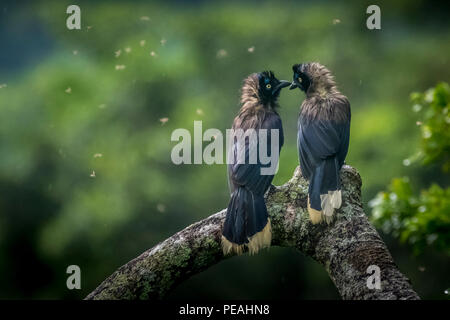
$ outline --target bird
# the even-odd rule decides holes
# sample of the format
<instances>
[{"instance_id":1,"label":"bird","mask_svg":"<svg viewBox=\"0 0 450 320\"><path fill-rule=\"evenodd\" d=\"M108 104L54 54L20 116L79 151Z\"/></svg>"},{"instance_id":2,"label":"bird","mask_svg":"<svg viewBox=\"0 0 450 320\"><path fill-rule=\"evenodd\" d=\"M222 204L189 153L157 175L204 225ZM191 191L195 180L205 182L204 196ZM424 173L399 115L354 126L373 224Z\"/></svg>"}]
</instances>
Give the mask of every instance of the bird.
<instances>
[{"instance_id":1,"label":"bird","mask_svg":"<svg viewBox=\"0 0 450 320\"><path fill-rule=\"evenodd\" d=\"M347 155L349 147L351 112L350 103L346 96L339 92L331 72L324 66L317 62L293 64L293 80L289 90L298 88L305 93L306 97L302 103L298 119L297 146L301 172L304 177L309 181L307 206L311 222L316 225L324 220L328 225L333 221L334 211L342 206L342 194L339 173Z\"/></svg>"},{"instance_id":2,"label":"bird","mask_svg":"<svg viewBox=\"0 0 450 320\"><path fill-rule=\"evenodd\" d=\"M277 101L279 97L281 89L289 86L292 82L277 79L272 71L264 71L257 73L253 73L244 79L241 91L240 109L233 122L232 129L233 133L240 132L244 134L244 139L238 139L238 135L234 134L230 145L228 166L228 183L231 195L222 232L221 242L224 255L235 253L240 256L248 248L249 254L256 254L259 250L270 246L272 236L270 219L269 219L264 197L265 193L271 185L275 172L262 172L271 165L263 162L259 155L261 148L268 150L267 155L272 156L271 142L275 145L274 151L276 156L276 167L278 163L278 159L284 140L282 122L277 110L279 106ZM256 161L250 161L252 153L258 154ZM260 134L264 132L268 133L265 139L260 139ZM255 133L252 140L250 133Z\"/></svg>"}]
</instances>

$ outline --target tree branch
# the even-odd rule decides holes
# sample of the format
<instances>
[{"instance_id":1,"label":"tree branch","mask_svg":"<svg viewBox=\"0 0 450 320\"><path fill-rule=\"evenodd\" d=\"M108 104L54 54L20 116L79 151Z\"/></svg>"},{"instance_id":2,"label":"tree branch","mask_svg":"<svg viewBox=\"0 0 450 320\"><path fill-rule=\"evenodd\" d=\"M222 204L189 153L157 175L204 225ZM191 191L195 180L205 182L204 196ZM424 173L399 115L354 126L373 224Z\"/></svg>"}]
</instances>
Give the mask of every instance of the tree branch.
<instances>
[{"instance_id":1,"label":"tree branch","mask_svg":"<svg viewBox=\"0 0 450 320\"><path fill-rule=\"evenodd\" d=\"M384 243L375 229L369 222L363 210L361 202L361 179L356 169L345 165L341 171L343 205L337 212L335 220L329 226L325 224L314 225L310 223L306 207L308 183L301 175L298 167L291 180L279 187L271 186L266 196L266 202L272 225L272 246L294 247L322 264L329 274L343 299L420 299L412 288L409 281L398 269ZM228 257L223 256L221 248L221 231L225 218L226 210L222 210L188 227L150 249L121 267L89 294L85 299L162 299L174 287L191 276L204 270ZM367 284L367 268L371 265L377 265L381 271L381 289L368 289Z\"/></svg>"}]
</instances>

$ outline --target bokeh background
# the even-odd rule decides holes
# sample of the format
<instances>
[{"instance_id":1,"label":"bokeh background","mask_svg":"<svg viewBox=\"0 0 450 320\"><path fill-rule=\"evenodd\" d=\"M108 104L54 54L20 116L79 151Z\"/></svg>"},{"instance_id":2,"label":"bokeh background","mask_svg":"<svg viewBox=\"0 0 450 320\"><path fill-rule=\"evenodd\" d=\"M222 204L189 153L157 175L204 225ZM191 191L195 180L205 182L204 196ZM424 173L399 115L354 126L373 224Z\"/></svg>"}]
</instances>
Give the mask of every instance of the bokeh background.
<instances>
[{"instance_id":1,"label":"bokeh background","mask_svg":"<svg viewBox=\"0 0 450 320\"><path fill-rule=\"evenodd\" d=\"M371 31L366 28L366 9L373 1L253 1L249 2L225 1L0 1L0 299L81 299L120 266L184 227L226 207L229 198L225 165L173 165L170 159L172 130L185 127L192 132L194 119L203 121L203 128L228 129L238 109L239 90L243 79L250 73L270 69L281 79L291 79L291 64L317 60L333 71L340 89L350 100L352 107L351 140L347 163L357 168L363 178L363 197L366 213L370 216L393 178L407 176L413 195L434 184L447 189L449 180L439 163L424 164L408 160L420 147L421 137L419 108L410 99L411 92L424 92L450 77L450 25L448 5L419 0L380 2L383 29ZM184 282L169 295L167 299L339 299L339 294L323 268L311 259L291 249L274 247L256 256L229 259ZM420 250L414 250L414 241L405 241L390 228L378 228L400 269L409 278L420 297L428 299L449 299L444 290L450 287L449 247L435 247L432 240ZM282 184L290 178L297 164L296 139L297 116L303 96L299 91L284 90L279 101L286 138L274 184ZM66 267L72 264L81 266L82 290L66 289ZM71 3L81 6L81 30L67 30L66 9ZM448 237L449 212L440 211L437 237Z\"/></svg>"}]
</instances>

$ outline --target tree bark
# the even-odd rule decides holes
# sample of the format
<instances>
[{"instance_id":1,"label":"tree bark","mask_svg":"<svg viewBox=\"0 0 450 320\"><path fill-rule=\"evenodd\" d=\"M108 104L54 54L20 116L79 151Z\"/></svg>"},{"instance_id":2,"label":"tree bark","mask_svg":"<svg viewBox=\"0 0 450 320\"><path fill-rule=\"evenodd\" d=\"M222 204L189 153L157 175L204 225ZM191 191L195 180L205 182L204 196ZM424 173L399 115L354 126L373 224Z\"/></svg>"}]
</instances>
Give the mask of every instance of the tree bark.
<instances>
[{"instance_id":1,"label":"tree bark","mask_svg":"<svg viewBox=\"0 0 450 320\"><path fill-rule=\"evenodd\" d=\"M361 202L361 177L353 167L345 165L341 171L343 205L335 214L335 220L329 225L324 224L314 225L310 222L307 210L307 197L308 183L301 175L299 166L290 181L279 187L271 186L266 195L266 202L272 225L272 246L294 247L319 262L327 271L343 299L420 299L412 288L410 282L398 269L386 246L375 229L368 220L363 210ZM221 231L227 210L223 210L195 223L155 246L121 267L89 294L85 299L162 299L173 288L186 279L229 257L222 254L221 243ZM369 289L367 282L371 275L366 269L372 265L380 267L381 289Z\"/></svg>"}]
</instances>

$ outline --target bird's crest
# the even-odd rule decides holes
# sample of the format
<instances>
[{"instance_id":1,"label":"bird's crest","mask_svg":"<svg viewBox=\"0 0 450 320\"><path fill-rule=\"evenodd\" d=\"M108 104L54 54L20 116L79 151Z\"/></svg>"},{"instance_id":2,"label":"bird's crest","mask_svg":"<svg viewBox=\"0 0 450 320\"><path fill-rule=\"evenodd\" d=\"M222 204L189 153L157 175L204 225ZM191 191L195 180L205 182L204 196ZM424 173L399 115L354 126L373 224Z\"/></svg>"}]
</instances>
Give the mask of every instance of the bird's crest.
<instances>
[{"instance_id":1,"label":"bird's crest","mask_svg":"<svg viewBox=\"0 0 450 320\"><path fill-rule=\"evenodd\" d=\"M273 110L278 106L276 101L269 101L269 103L264 104L261 97L260 80L264 77L264 81L275 78L273 71L264 71L260 73L254 73L245 78L242 85L240 104L241 102L241 109L238 116L235 119L234 124L245 129L248 127L257 128L261 125L265 118L266 114L269 110Z\"/></svg>"},{"instance_id":2,"label":"bird's crest","mask_svg":"<svg viewBox=\"0 0 450 320\"><path fill-rule=\"evenodd\" d=\"M259 81L258 74L254 73L244 79L244 83L242 87L241 94L241 98L240 100L242 107L246 107L255 106L259 104L258 94L259 88Z\"/></svg>"},{"instance_id":3,"label":"bird's crest","mask_svg":"<svg viewBox=\"0 0 450 320\"><path fill-rule=\"evenodd\" d=\"M322 96L330 94L338 93L334 77L328 69L324 66L317 62L313 62L293 66L294 71L300 69L299 71L306 74L311 79L311 84L309 88L308 93L315 94Z\"/></svg>"}]
</instances>

